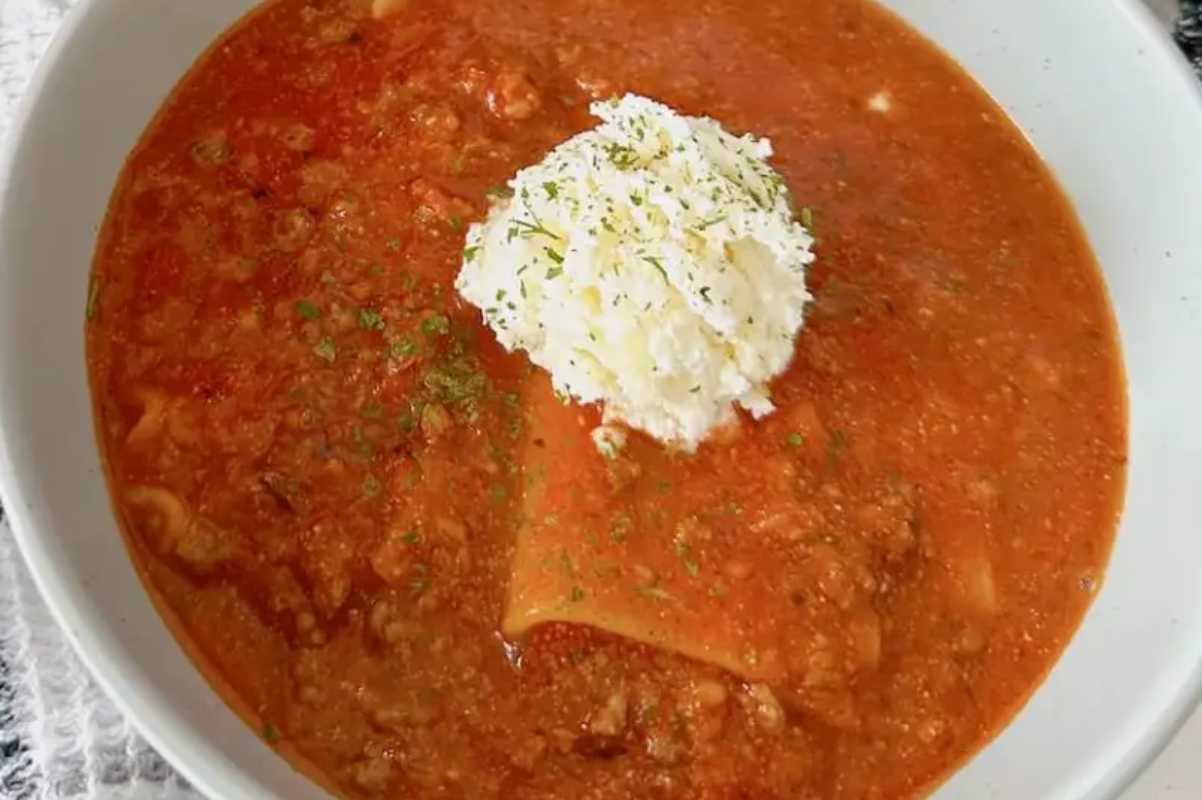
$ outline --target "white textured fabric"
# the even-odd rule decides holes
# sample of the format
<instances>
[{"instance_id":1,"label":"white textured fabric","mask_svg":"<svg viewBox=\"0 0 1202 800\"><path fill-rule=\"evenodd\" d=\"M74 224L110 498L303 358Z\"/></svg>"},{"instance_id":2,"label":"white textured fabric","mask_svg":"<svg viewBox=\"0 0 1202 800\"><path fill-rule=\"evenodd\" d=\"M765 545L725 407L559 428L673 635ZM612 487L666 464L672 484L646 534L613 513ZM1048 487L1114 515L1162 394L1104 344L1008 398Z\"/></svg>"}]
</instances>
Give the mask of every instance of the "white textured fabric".
<instances>
[{"instance_id":1,"label":"white textured fabric","mask_svg":"<svg viewBox=\"0 0 1202 800\"><path fill-rule=\"evenodd\" d=\"M6 522L0 522L0 797L10 800L57 800L68 798L103 798L107 800L172 800L198 797L134 731L86 673L45 608L21 562Z\"/></svg>"},{"instance_id":2,"label":"white textured fabric","mask_svg":"<svg viewBox=\"0 0 1202 800\"><path fill-rule=\"evenodd\" d=\"M21 95L38 59L48 44L63 16L75 0L0 0L0 141L6 137L14 108Z\"/></svg>"}]
</instances>

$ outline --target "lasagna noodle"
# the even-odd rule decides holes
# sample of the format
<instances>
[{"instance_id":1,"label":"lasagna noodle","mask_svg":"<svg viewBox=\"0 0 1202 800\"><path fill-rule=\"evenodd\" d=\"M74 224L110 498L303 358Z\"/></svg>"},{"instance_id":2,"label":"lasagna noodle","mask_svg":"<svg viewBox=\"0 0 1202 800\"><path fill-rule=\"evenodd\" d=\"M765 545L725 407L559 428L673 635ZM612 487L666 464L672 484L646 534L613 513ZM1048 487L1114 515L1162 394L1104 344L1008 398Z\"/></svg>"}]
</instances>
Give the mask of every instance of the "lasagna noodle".
<instances>
[{"instance_id":1,"label":"lasagna noodle","mask_svg":"<svg viewBox=\"0 0 1202 800\"><path fill-rule=\"evenodd\" d=\"M781 678L780 596L761 581L717 581L691 559L688 541L646 519L634 520L619 511L619 493L612 488L605 459L598 453L588 433L591 422L578 407L561 404L541 373L528 390L528 436L523 450L526 481L523 522L518 532L502 629L506 636L518 639L538 625L557 622L585 625L718 666L752 680L774 681Z\"/></svg>"}]
</instances>

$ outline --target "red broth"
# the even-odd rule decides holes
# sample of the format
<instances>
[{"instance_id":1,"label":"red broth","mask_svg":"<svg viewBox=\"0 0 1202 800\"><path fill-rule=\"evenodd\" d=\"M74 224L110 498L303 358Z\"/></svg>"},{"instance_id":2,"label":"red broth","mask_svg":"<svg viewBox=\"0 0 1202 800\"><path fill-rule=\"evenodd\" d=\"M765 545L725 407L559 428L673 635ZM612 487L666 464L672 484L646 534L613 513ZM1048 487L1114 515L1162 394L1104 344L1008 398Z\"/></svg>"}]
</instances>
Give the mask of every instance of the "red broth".
<instances>
[{"instance_id":1,"label":"red broth","mask_svg":"<svg viewBox=\"0 0 1202 800\"><path fill-rule=\"evenodd\" d=\"M875 4L818 0L410 0L379 20L366 0L279 0L239 24L187 75L133 153L115 192L95 263L86 334L98 430L133 557L174 631L230 703L280 751L344 798L914 798L927 792L1001 729L1052 667L1098 588L1115 531L1127 457L1121 361L1103 283L1074 215L1043 164L1000 110L945 56ZM522 356L505 354L453 288L467 225L486 214L490 189L592 122L588 102L629 90L770 138L792 194L811 210L819 241L811 305L793 366L772 387L779 411L681 456L639 436L611 463L582 444L597 411L548 404L544 380ZM600 590L625 592L637 614L696 614L656 646L601 632L590 600ZM499 633L511 591L561 592L580 612L509 642ZM539 525L567 560L562 573L515 564L516 541ZM731 651L758 646L729 671L687 649L689 629Z\"/></svg>"}]
</instances>

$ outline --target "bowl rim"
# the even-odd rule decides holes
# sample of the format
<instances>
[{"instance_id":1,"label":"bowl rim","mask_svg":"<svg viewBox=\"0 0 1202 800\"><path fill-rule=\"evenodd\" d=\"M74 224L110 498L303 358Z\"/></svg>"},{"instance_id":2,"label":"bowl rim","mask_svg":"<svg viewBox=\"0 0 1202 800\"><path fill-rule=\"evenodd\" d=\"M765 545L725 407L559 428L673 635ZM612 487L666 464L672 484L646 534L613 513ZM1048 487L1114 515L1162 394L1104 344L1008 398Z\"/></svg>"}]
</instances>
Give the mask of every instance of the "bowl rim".
<instances>
[{"instance_id":1,"label":"bowl rim","mask_svg":"<svg viewBox=\"0 0 1202 800\"><path fill-rule=\"evenodd\" d=\"M93 679L141 735L190 783L212 798L224 796L217 779L186 752L185 741L167 732L164 720L137 710L135 686L99 653L91 651L81 638L82 616L53 565L54 553L47 545L23 502L23 481L9 455L5 418L0 417L0 497L18 550L39 593L54 620ZM1101 790L1101 797L1117 800L1152 764L1202 704L1202 660L1179 688L1179 702L1170 703L1153 718L1143 736L1134 742L1117 774L1099 774L1084 791L1087 797ZM66 15L39 61L13 113L9 135L0 149L0 219L12 213L8 188L14 161L30 131L30 122L38 99L85 19L103 0L79 0ZM1131 25L1133 37L1164 62L1161 69L1178 84L1174 88L1202 116L1202 83L1144 0L1111 0Z\"/></svg>"},{"instance_id":2,"label":"bowl rim","mask_svg":"<svg viewBox=\"0 0 1202 800\"><path fill-rule=\"evenodd\" d=\"M1180 704L1165 707L1152 722L1145 736L1129 751L1126 766L1109 778L1111 785L1103 796L1107 800L1119 800L1151 767L1177 737L1195 713L1202 713L1202 659L1194 667L1193 672L1180 688ZM1114 4L1125 12L1137 36L1143 39L1150 51L1167 62L1166 68L1196 112L1202 113L1202 74L1191 65L1146 0L1113 0ZM1101 774L1093 783L1092 789L1103 788L1109 777Z\"/></svg>"}]
</instances>

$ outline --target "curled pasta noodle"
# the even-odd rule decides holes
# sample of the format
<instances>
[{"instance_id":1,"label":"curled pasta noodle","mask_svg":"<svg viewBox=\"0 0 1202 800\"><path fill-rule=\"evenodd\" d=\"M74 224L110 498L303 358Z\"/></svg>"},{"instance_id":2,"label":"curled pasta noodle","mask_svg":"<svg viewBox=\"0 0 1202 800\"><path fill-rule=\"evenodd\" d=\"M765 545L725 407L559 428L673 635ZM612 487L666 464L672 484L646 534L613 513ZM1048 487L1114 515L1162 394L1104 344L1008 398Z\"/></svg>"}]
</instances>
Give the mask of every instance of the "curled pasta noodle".
<instances>
[{"instance_id":1,"label":"curled pasta noodle","mask_svg":"<svg viewBox=\"0 0 1202 800\"><path fill-rule=\"evenodd\" d=\"M141 527L161 554L174 556L195 570L203 574L236 557L239 552L239 545L227 531L209 520L192 513L176 494L164 488L149 486L134 486L126 492L127 502L137 509Z\"/></svg>"},{"instance_id":2,"label":"curled pasta noodle","mask_svg":"<svg viewBox=\"0 0 1202 800\"><path fill-rule=\"evenodd\" d=\"M162 432L165 425L167 413L167 395L162 391L146 388L140 388L133 391L134 396L142 406L142 414L126 436L126 444L133 446L138 446L157 438Z\"/></svg>"},{"instance_id":3,"label":"curled pasta noodle","mask_svg":"<svg viewBox=\"0 0 1202 800\"><path fill-rule=\"evenodd\" d=\"M134 486L127 490L125 495L127 502L139 512L138 518L142 525L142 529L152 536L159 549L164 552L172 551L175 546L186 534L191 516L182 500L174 493L161 487L145 486Z\"/></svg>"},{"instance_id":4,"label":"curled pasta noodle","mask_svg":"<svg viewBox=\"0 0 1202 800\"><path fill-rule=\"evenodd\" d=\"M126 445L134 447L142 447L165 436L178 445L188 447L195 446L200 438L197 415L189 405L186 397L172 396L159 389L141 387L133 391L134 398L141 404L142 414L126 436Z\"/></svg>"}]
</instances>

